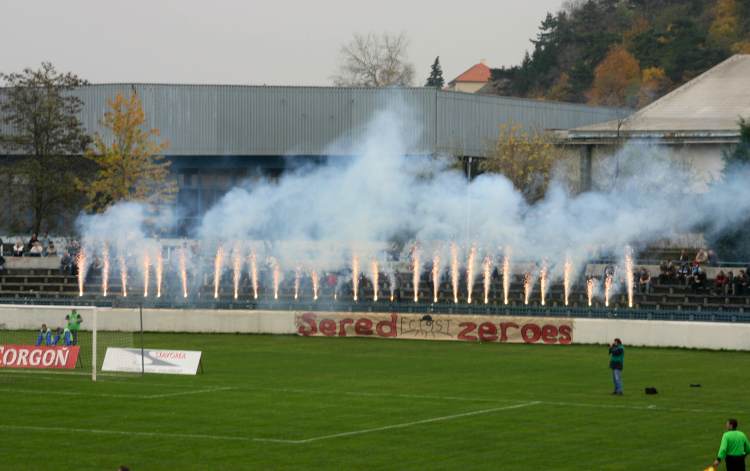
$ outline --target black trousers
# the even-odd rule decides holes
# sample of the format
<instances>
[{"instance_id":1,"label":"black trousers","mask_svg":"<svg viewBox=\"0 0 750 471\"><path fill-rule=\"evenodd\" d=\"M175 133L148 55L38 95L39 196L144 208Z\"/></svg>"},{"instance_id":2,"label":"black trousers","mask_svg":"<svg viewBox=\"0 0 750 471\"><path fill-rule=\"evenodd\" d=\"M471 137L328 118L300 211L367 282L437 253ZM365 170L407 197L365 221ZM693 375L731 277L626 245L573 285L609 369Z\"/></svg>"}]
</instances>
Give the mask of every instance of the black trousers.
<instances>
[{"instance_id":1,"label":"black trousers","mask_svg":"<svg viewBox=\"0 0 750 471\"><path fill-rule=\"evenodd\" d=\"M727 471L746 471L745 462L745 456L726 456L725 463Z\"/></svg>"}]
</instances>

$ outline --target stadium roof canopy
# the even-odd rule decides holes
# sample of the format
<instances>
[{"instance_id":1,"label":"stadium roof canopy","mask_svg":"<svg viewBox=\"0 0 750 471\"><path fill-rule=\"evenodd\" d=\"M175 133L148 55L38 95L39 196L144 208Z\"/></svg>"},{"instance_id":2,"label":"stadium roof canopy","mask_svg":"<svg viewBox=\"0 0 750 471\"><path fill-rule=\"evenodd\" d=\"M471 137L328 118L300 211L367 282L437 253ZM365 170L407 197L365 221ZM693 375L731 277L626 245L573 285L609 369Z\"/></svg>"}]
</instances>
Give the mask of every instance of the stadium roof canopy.
<instances>
[{"instance_id":1,"label":"stadium roof canopy","mask_svg":"<svg viewBox=\"0 0 750 471\"><path fill-rule=\"evenodd\" d=\"M142 99L148 126L159 129L162 137L171 141L167 156L298 156L352 155L366 138L369 124L384 111L396 111L384 119L399 119L406 135L406 155L448 154L462 156L484 156L490 144L497 138L499 125L512 122L528 129L561 130L621 118L632 111L621 109L444 91L432 88L369 88L151 84L100 84L83 87L75 92L84 102L81 119L88 132L103 132L99 123L107 110L107 102L119 93L129 94L135 91Z\"/></svg>"},{"instance_id":2,"label":"stadium roof canopy","mask_svg":"<svg viewBox=\"0 0 750 471\"><path fill-rule=\"evenodd\" d=\"M666 143L690 144L695 143L734 143L739 141L739 117L750 118L750 55L735 55L628 117L624 119L574 128L567 132L567 142L573 144L606 144L622 139L660 140Z\"/></svg>"}]
</instances>

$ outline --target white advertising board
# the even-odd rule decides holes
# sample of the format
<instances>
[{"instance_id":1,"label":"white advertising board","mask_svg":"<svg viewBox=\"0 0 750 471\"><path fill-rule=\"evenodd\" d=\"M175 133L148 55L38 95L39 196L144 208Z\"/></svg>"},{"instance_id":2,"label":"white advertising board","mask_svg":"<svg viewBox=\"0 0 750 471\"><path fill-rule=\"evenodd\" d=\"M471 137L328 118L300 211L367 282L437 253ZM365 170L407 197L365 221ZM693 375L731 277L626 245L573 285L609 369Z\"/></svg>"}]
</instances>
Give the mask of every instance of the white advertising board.
<instances>
[{"instance_id":1,"label":"white advertising board","mask_svg":"<svg viewBox=\"0 0 750 471\"><path fill-rule=\"evenodd\" d=\"M196 375L200 363L201 351L188 351L143 349L143 359L139 348L118 348L108 347L103 361L102 371L115 372L127 372L140 373L142 369L146 373Z\"/></svg>"}]
</instances>

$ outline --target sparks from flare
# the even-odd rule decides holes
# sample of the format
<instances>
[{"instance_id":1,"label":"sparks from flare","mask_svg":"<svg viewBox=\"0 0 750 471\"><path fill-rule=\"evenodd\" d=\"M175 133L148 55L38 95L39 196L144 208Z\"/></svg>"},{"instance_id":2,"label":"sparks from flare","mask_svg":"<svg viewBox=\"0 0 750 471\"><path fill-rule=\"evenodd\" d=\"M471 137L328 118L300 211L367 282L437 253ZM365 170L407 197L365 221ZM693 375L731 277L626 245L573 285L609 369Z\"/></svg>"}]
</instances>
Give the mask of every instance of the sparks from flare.
<instances>
[{"instance_id":1,"label":"sparks from flare","mask_svg":"<svg viewBox=\"0 0 750 471\"><path fill-rule=\"evenodd\" d=\"M147 250L144 254L143 264L144 290L144 298L149 296L148 295L149 281L150 271L149 269L151 264L150 257Z\"/></svg>"},{"instance_id":2,"label":"sparks from flare","mask_svg":"<svg viewBox=\"0 0 750 471\"><path fill-rule=\"evenodd\" d=\"M121 255L118 257L120 273L121 278L122 294L123 297L127 297L127 281L128 277L127 266L124 255Z\"/></svg>"},{"instance_id":3,"label":"sparks from flare","mask_svg":"<svg viewBox=\"0 0 750 471\"><path fill-rule=\"evenodd\" d=\"M373 286L373 301L376 302L378 301L379 279L379 268L377 260L373 259L370 264L371 272L371 278Z\"/></svg>"},{"instance_id":4,"label":"sparks from flare","mask_svg":"<svg viewBox=\"0 0 750 471\"><path fill-rule=\"evenodd\" d=\"M76 263L78 271L78 277L77 275L79 290L79 297L82 297L84 293L84 286L87 264L87 260L86 253L83 247L81 247L76 257Z\"/></svg>"},{"instance_id":5,"label":"sparks from flare","mask_svg":"<svg viewBox=\"0 0 750 471\"><path fill-rule=\"evenodd\" d=\"M109 272L110 268L110 264L109 249L107 244L105 243L102 250L103 263L102 270L102 282L103 296L106 297L108 293Z\"/></svg>"},{"instance_id":6,"label":"sparks from flare","mask_svg":"<svg viewBox=\"0 0 750 471\"><path fill-rule=\"evenodd\" d=\"M455 243L451 243L450 249L451 261L450 272L451 270L451 282L453 291L454 303L458 304L459 277L458 254L458 248Z\"/></svg>"},{"instance_id":7,"label":"sparks from flare","mask_svg":"<svg viewBox=\"0 0 750 471\"><path fill-rule=\"evenodd\" d=\"M182 285L183 297L188 298L187 276L186 261L186 251L185 247L181 247L179 254L179 264L180 276Z\"/></svg>"},{"instance_id":8,"label":"sparks from flare","mask_svg":"<svg viewBox=\"0 0 750 471\"><path fill-rule=\"evenodd\" d=\"M163 272L163 258L161 245L157 246L156 260L155 273L156 277L157 293L157 298L161 298L161 291Z\"/></svg>"},{"instance_id":9,"label":"sparks from flare","mask_svg":"<svg viewBox=\"0 0 750 471\"><path fill-rule=\"evenodd\" d=\"M250 264L251 280L253 292L254 299L258 300L258 276L257 259L255 251L256 250L252 250L250 254Z\"/></svg>"},{"instance_id":10,"label":"sparks from flare","mask_svg":"<svg viewBox=\"0 0 750 471\"><path fill-rule=\"evenodd\" d=\"M632 248L629 246L625 246L625 273L627 290L628 298L628 307L631 308L633 307L634 275L633 270L633 259Z\"/></svg>"},{"instance_id":11,"label":"sparks from flare","mask_svg":"<svg viewBox=\"0 0 750 471\"><path fill-rule=\"evenodd\" d=\"M569 305L569 298L572 270L572 262L570 256L567 256L564 264L563 275L563 283L564 305L567 306Z\"/></svg>"},{"instance_id":12,"label":"sparks from flare","mask_svg":"<svg viewBox=\"0 0 750 471\"><path fill-rule=\"evenodd\" d=\"M419 299L419 289L421 269L420 255L420 251L418 245L414 245L412 252L412 262L413 274L412 278L413 286L413 299L416 304Z\"/></svg>"},{"instance_id":13,"label":"sparks from flare","mask_svg":"<svg viewBox=\"0 0 750 471\"><path fill-rule=\"evenodd\" d=\"M318 273L316 270L312 270L311 273L311 277L313 293L313 300L317 301L318 297L319 287L319 278Z\"/></svg>"},{"instance_id":14,"label":"sparks from flare","mask_svg":"<svg viewBox=\"0 0 750 471\"><path fill-rule=\"evenodd\" d=\"M468 257L467 262L466 272L467 294L467 303L470 304L472 303L472 295L474 280L475 272L474 274L475 266L475 262L477 251L476 247L473 244L470 248Z\"/></svg>"},{"instance_id":15,"label":"sparks from flare","mask_svg":"<svg viewBox=\"0 0 750 471\"><path fill-rule=\"evenodd\" d=\"M484 284L484 304L488 304L489 300L489 295L491 286L491 282L492 262L491 258L488 254L484 259L482 264L483 268Z\"/></svg>"},{"instance_id":16,"label":"sparks from flare","mask_svg":"<svg viewBox=\"0 0 750 471\"><path fill-rule=\"evenodd\" d=\"M280 267L278 261L274 257L270 257L269 261L272 271L273 286L274 296L274 300L278 300L279 292L279 286L281 278L281 274Z\"/></svg>"},{"instance_id":17,"label":"sparks from flare","mask_svg":"<svg viewBox=\"0 0 750 471\"><path fill-rule=\"evenodd\" d=\"M510 254L506 253L504 256L502 269L503 273L503 288L504 304L508 306L509 300L509 295L511 279L510 278L511 275L510 270Z\"/></svg>"},{"instance_id":18,"label":"sparks from flare","mask_svg":"<svg viewBox=\"0 0 750 471\"><path fill-rule=\"evenodd\" d=\"M533 279L532 274L528 272L524 274L524 304L527 305L529 304L529 300L531 293L533 285Z\"/></svg>"},{"instance_id":19,"label":"sparks from flare","mask_svg":"<svg viewBox=\"0 0 750 471\"><path fill-rule=\"evenodd\" d=\"M545 306L546 302L546 294L548 273L548 269L547 262L543 260L539 275L540 283L540 301L542 306Z\"/></svg>"},{"instance_id":20,"label":"sparks from flare","mask_svg":"<svg viewBox=\"0 0 750 471\"><path fill-rule=\"evenodd\" d=\"M353 299L356 303L358 300L359 282L360 264L358 255L352 255L352 281Z\"/></svg>"},{"instance_id":21,"label":"sparks from flare","mask_svg":"<svg viewBox=\"0 0 750 471\"><path fill-rule=\"evenodd\" d=\"M215 258L214 271L214 298L218 300L219 294L220 284L223 264L224 250L222 246L218 246Z\"/></svg>"},{"instance_id":22,"label":"sparks from flare","mask_svg":"<svg viewBox=\"0 0 750 471\"><path fill-rule=\"evenodd\" d=\"M591 307L592 305L593 296L594 292L594 280L590 277L587 281L587 288L588 306Z\"/></svg>"},{"instance_id":23,"label":"sparks from flare","mask_svg":"<svg viewBox=\"0 0 750 471\"><path fill-rule=\"evenodd\" d=\"M604 284L605 306L605 307L609 307L609 300L611 292L612 285L613 283L613 279L612 275L607 275L605 278Z\"/></svg>"},{"instance_id":24,"label":"sparks from flare","mask_svg":"<svg viewBox=\"0 0 750 471\"><path fill-rule=\"evenodd\" d=\"M233 293L234 299L238 299L240 279L241 279L241 264L242 266L241 248L236 244L232 252L233 282Z\"/></svg>"},{"instance_id":25,"label":"sparks from flare","mask_svg":"<svg viewBox=\"0 0 750 471\"><path fill-rule=\"evenodd\" d=\"M394 301L395 293L396 279L395 272L391 269L388 273L389 284L390 294L390 301L392 302Z\"/></svg>"},{"instance_id":26,"label":"sparks from flare","mask_svg":"<svg viewBox=\"0 0 750 471\"><path fill-rule=\"evenodd\" d=\"M440 261L441 261L439 253L436 252L433 257L432 275L433 283L433 302L436 303L438 302L438 298L441 274L440 269Z\"/></svg>"}]
</instances>

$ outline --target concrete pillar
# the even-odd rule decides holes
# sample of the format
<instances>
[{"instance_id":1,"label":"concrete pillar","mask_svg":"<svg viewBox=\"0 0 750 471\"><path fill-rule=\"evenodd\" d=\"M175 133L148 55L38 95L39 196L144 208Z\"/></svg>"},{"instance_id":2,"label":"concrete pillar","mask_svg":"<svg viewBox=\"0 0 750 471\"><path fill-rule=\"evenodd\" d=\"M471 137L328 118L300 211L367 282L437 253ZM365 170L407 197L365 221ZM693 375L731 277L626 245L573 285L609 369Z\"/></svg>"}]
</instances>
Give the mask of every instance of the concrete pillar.
<instances>
[{"instance_id":1,"label":"concrete pillar","mask_svg":"<svg viewBox=\"0 0 750 471\"><path fill-rule=\"evenodd\" d=\"M580 192L591 191L592 187L592 163L593 145L583 145L580 149Z\"/></svg>"}]
</instances>

